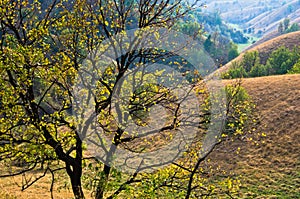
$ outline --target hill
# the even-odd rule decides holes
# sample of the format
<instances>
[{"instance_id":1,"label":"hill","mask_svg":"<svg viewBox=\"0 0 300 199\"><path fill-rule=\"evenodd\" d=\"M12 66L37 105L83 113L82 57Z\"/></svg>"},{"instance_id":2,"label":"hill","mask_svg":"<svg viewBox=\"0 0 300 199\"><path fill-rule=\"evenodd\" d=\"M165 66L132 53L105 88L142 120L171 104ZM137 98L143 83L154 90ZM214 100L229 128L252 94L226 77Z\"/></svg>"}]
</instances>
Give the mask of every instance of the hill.
<instances>
[{"instance_id":1,"label":"hill","mask_svg":"<svg viewBox=\"0 0 300 199\"><path fill-rule=\"evenodd\" d=\"M251 126L252 133L245 136L243 140L239 140L229 145L224 144L211 154L211 159L216 160L222 169L237 176L243 176L241 191L242 193L241 198L300 198L300 155L300 125L299 121L300 117L300 75L283 75L281 76L274 76L243 79L242 85L247 91L256 105L255 113L261 115L257 126ZM238 155L228 151L232 149L232 145L236 148L240 147L240 151ZM223 81L226 84L230 83L230 80Z\"/></svg>"},{"instance_id":2,"label":"hill","mask_svg":"<svg viewBox=\"0 0 300 199\"><path fill-rule=\"evenodd\" d=\"M296 31L298 32L294 32L282 35L274 38L270 40L254 46L247 50L242 53L236 58L219 69L219 72L223 72L230 68L233 62L236 61L241 61L245 52L253 51L257 51L259 52L260 60L262 64L265 64L270 54L280 46L284 46L290 49L292 49L296 46L300 46L300 31Z\"/></svg>"},{"instance_id":3,"label":"hill","mask_svg":"<svg viewBox=\"0 0 300 199\"><path fill-rule=\"evenodd\" d=\"M261 38L253 44L244 49L243 51L245 51L255 47L261 44L277 37L281 36L281 35L278 31L274 31L272 32L271 32L267 34L266 34Z\"/></svg>"},{"instance_id":4,"label":"hill","mask_svg":"<svg viewBox=\"0 0 300 199\"><path fill-rule=\"evenodd\" d=\"M270 33L277 29L279 22L288 17L291 21L291 23L300 23L300 1L296 0L281 1L275 0L268 0L264 1L254 0L249 1L243 0L230 0L224 1L214 0L207 3L207 7L208 12L215 12L217 9L221 16L225 21L230 23L240 25L238 26L246 31L250 29L252 34L256 34L263 35Z\"/></svg>"},{"instance_id":5,"label":"hill","mask_svg":"<svg viewBox=\"0 0 300 199\"><path fill-rule=\"evenodd\" d=\"M295 1L288 2L282 5L275 9L269 10L260 14L246 23L246 27L254 28L256 32L261 31L266 34L267 33L269 33L273 31L277 31L279 22L284 20L282 19L287 18L291 19L291 23L299 23L300 11L300 2L297 0L293 0Z\"/></svg>"}]
</instances>

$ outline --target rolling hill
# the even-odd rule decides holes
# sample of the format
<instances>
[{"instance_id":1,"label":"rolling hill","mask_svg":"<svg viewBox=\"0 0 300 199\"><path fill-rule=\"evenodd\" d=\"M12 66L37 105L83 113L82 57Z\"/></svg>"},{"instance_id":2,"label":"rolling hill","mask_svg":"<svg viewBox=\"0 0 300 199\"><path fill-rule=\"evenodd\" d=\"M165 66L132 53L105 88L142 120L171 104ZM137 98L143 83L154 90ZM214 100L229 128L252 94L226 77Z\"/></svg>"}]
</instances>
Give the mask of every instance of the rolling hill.
<instances>
[{"instance_id":1,"label":"rolling hill","mask_svg":"<svg viewBox=\"0 0 300 199\"><path fill-rule=\"evenodd\" d=\"M257 51L259 52L260 60L262 64L265 64L270 54L280 46L284 46L290 49L292 49L296 46L300 46L300 31L297 31L279 36L265 42L254 45L247 50L242 53L236 58L219 69L219 72L223 72L230 68L233 62L236 61L241 61L245 52L252 51Z\"/></svg>"},{"instance_id":2,"label":"rolling hill","mask_svg":"<svg viewBox=\"0 0 300 199\"><path fill-rule=\"evenodd\" d=\"M300 182L300 105L300 75L283 75L281 76L274 76L243 79L241 84L247 91L256 105L254 112L260 116L258 121L255 126L250 126L251 133L244 136L242 140L237 140L233 143L223 143L210 155L210 159L223 170L237 177L241 176L242 182L240 198L300 198L300 190L299 186ZM23 193L18 185L24 178L21 176L9 179L5 178L0 179L0 198L29 198L34 199L51 197L49 192L51 179L51 175L48 173L46 178L42 180L40 184L34 185ZM251 50L257 50L260 52L261 60L264 63L271 52L280 46L285 46L292 49L295 45L300 45L300 31L283 35L266 42L261 42L251 47ZM233 4L240 1L210 1L219 3L217 5L229 4L228 10L232 4L232 11L236 5L243 6L245 5L250 13L258 13L256 17L250 20L254 25L255 18L259 21L267 17L269 14L265 12L260 14L255 9L251 9L251 2L244 1L245 4ZM64 185L53 187L56 192L55 198L68 198L72 197L68 182L62 174L61 178ZM229 17L236 14L229 12L221 15ZM230 65L230 63L220 69L220 71L227 70ZM223 80L224 84L232 83L233 80ZM236 149L240 148L239 154L232 150L232 146ZM242 54L234 60L242 60ZM273 6L280 6L276 0Z\"/></svg>"},{"instance_id":3,"label":"rolling hill","mask_svg":"<svg viewBox=\"0 0 300 199\"><path fill-rule=\"evenodd\" d=\"M299 106L300 102L300 74L296 75L290 75L272 76L242 79L242 86L246 89L253 101L256 105L255 112L260 118L257 124L249 127L253 132L245 136L243 141L242 139L228 145L224 144L211 154L211 159L221 163L220 167L227 172L231 172L235 176L243 176L240 198L300 198L300 155L300 122L300 110ZM257 50L260 54L261 62L265 63L269 55L276 49L281 46L292 48L300 45L300 31L280 36L252 47L249 51ZM232 61L218 70L223 73L231 66ZM241 148L239 155L232 153L232 144L236 148ZM233 61L239 61L243 59L243 53ZM228 84L236 80L223 80L224 84Z\"/></svg>"},{"instance_id":4,"label":"rolling hill","mask_svg":"<svg viewBox=\"0 0 300 199\"><path fill-rule=\"evenodd\" d=\"M248 92L256 106L255 111L260 117L259 121L256 126L251 126L252 133L245 135L244 140L238 140L230 144L224 144L211 154L211 159L216 160L216 164L220 164L221 169L231 173L236 176L242 176L241 198L300 198L300 146L300 125L299 121L300 117L300 75L284 75L280 76L274 76L254 78L243 79L242 85ZM230 151L233 144L235 148L241 148L238 155ZM231 80L224 80L225 85L233 81Z\"/></svg>"},{"instance_id":5,"label":"rolling hill","mask_svg":"<svg viewBox=\"0 0 300 199\"><path fill-rule=\"evenodd\" d=\"M288 18L291 20L291 23L300 23L300 1L296 0L281 1L275 0L268 0L264 1L256 0L252 0L248 1L244 0L228 0L226 1L215 0L207 2L207 12L216 12L216 9L221 15L221 16L226 22L239 25L239 27L245 30L252 29L255 31L251 33L256 34L260 32L263 36L277 30L278 25L283 19Z\"/></svg>"}]
</instances>

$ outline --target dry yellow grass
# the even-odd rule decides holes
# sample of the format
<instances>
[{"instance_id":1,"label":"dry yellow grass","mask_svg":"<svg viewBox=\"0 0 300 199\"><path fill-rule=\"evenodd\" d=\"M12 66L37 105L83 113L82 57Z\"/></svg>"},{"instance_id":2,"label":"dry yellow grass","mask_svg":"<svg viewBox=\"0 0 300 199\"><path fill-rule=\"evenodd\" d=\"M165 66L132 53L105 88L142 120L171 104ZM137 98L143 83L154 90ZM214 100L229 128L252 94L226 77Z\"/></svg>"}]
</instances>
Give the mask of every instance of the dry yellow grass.
<instances>
[{"instance_id":1,"label":"dry yellow grass","mask_svg":"<svg viewBox=\"0 0 300 199\"><path fill-rule=\"evenodd\" d=\"M23 177L19 176L12 177L0 178L0 199L42 199L51 198L50 188L51 184L51 175L46 173L46 176L30 187L23 191L21 189ZM55 182L53 189L53 195L55 199L69 199L74 198L71 188L69 184L69 179L65 173L61 172L56 174L58 178ZM41 172L30 172L28 177L38 176L42 174ZM84 190L86 198L90 198L90 191Z\"/></svg>"},{"instance_id":2,"label":"dry yellow grass","mask_svg":"<svg viewBox=\"0 0 300 199\"><path fill-rule=\"evenodd\" d=\"M250 127L255 131L245 137L252 137L253 141L239 140L229 145L224 144L212 154L211 158L221 164L221 168L238 176L241 175L244 177L242 190L245 198L300 198L300 188L300 126L300 75L284 75L280 76L274 76L244 79L242 85L248 92L256 105L255 112L260 115L259 123L255 126ZM227 152L233 147L236 148L241 147L239 155ZM226 84L231 80L227 80L223 82ZM265 138L262 134L266 135Z\"/></svg>"},{"instance_id":3,"label":"dry yellow grass","mask_svg":"<svg viewBox=\"0 0 300 199\"><path fill-rule=\"evenodd\" d=\"M48 175L37 183L33 185L24 191L21 191L22 177L23 176L10 177L4 178L0 178L0 198L3 199L20 199L18 198L27 199L38 199L51 198L50 191L51 177L52 176ZM58 190L58 186L57 185L53 188L55 189L54 194L54 198L61 199L67 199L72 198L73 195L70 189L64 188Z\"/></svg>"}]
</instances>

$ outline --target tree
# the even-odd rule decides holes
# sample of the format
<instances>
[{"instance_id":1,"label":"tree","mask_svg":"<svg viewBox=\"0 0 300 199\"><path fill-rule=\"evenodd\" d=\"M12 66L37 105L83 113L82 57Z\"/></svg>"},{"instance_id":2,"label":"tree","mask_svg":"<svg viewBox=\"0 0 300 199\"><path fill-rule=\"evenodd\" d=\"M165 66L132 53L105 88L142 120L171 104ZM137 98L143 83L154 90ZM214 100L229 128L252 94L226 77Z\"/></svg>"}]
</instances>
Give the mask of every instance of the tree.
<instances>
[{"instance_id":1,"label":"tree","mask_svg":"<svg viewBox=\"0 0 300 199\"><path fill-rule=\"evenodd\" d=\"M291 32L295 32L300 30L299 24L297 23L293 23L286 31L287 33Z\"/></svg>"},{"instance_id":2,"label":"tree","mask_svg":"<svg viewBox=\"0 0 300 199\"><path fill-rule=\"evenodd\" d=\"M231 47L228 53L228 61L230 61L237 57L239 55L238 50L238 49L237 45L236 45L232 43L231 42Z\"/></svg>"},{"instance_id":3,"label":"tree","mask_svg":"<svg viewBox=\"0 0 300 199\"><path fill-rule=\"evenodd\" d=\"M284 23L280 22L278 27L278 31L281 35L284 31L284 29L283 24Z\"/></svg>"},{"instance_id":4,"label":"tree","mask_svg":"<svg viewBox=\"0 0 300 199\"><path fill-rule=\"evenodd\" d=\"M285 18L283 22L285 32L289 27L290 23L290 19L289 18Z\"/></svg>"},{"instance_id":5,"label":"tree","mask_svg":"<svg viewBox=\"0 0 300 199\"><path fill-rule=\"evenodd\" d=\"M237 30L239 31L231 30L233 29L229 30L231 37L233 41L233 42L238 43L247 43L248 41L248 39L243 35L241 31Z\"/></svg>"},{"instance_id":6,"label":"tree","mask_svg":"<svg viewBox=\"0 0 300 199\"><path fill-rule=\"evenodd\" d=\"M2 76L1 83L3 92L1 98L2 109L1 140L6 144L1 150L2 159L20 160L26 162L27 168L17 173L21 173L41 167L53 171L50 166L55 159L61 161L66 165L61 169L65 169L70 179L75 198L83 198L82 185L82 162L86 160L83 156L83 145L81 137L84 124L77 124L72 121L68 112L72 109L72 85L83 60L89 52L106 38L111 38L114 34L119 33L131 27L142 28L163 26L168 28L189 9L180 9L181 2L162 1L158 4L150 1L131 2L119 1L77 1L64 3L54 0L45 11L41 10L41 3L33 2L13 1L2 1L1 6L6 9L1 9L1 72ZM96 103L97 112L104 110L111 104L111 86L121 79L131 63L134 56L129 53L117 59L118 73L117 78L112 79L116 82L109 85L103 80L105 92ZM96 198L102 198L105 185L99 184L97 189ZM104 166L104 179L107 180L110 170L109 166ZM20 156L20 145L25 147ZM66 128L63 132L59 129L62 127ZM116 137L121 135L117 133Z\"/></svg>"},{"instance_id":7,"label":"tree","mask_svg":"<svg viewBox=\"0 0 300 199\"><path fill-rule=\"evenodd\" d=\"M237 46L233 43L227 38L221 35L217 32L216 31L213 35L209 35L202 45L204 45L204 49L209 53L209 55L213 57L217 65L218 64L220 66L224 64L228 63L228 61L234 58L238 55Z\"/></svg>"},{"instance_id":8,"label":"tree","mask_svg":"<svg viewBox=\"0 0 300 199\"><path fill-rule=\"evenodd\" d=\"M179 84L176 80L170 89L154 80L166 74L166 78L180 80L172 71L165 71L158 67L151 71L146 68L149 63L164 63L167 58L174 57L174 53L184 52L193 44L187 43L178 45L170 43L173 53L164 51L162 39L153 39L168 36L156 30L163 27L167 30L198 3L187 5L180 1L148 1L99 0L66 2L52 1L45 10L41 9L45 5L37 1L6 0L1 2L0 18L1 28L0 58L1 90L0 161L12 163L16 162L24 165L2 175L2 177L23 174L36 170L52 173L54 184L55 172L63 170L68 174L75 199L84 198L83 189L83 174L86 164L93 176L86 174L93 183L96 198L114 198L124 191L134 189L130 185L145 181L158 181L159 188L170 186L174 188L180 187L178 194L184 194L185 198L190 198L193 193L198 194L203 187L194 186L195 181L200 179L202 174L199 170L200 165L219 142L218 134L212 137L217 140L210 144L198 154L192 152L187 159L192 161L187 166L185 161L175 162L175 158L169 161L172 165L170 170L161 170L164 175L150 177L144 174L139 175L140 171L148 169L141 163L132 174L125 174L111 186L110 182L117 178L120 174L115 168L114 159L119 149L137 153L151 147L151 141L157 139L164 141L161 137L155 137L151 131L138 130L147 125L151 111L156 104L167 110L166 118L157 117L157 122L165 118L167 123L154 129L167 140L171 138L180 126L195 126L198 130L200 124L206 123L207 114L190 110L189 118L181 107L189 96L198 80L197 71L191 71L192 81ZM84 153L85 149L94 144L95 149L101 148L104 155ZM129 119L138 132L133 131L130 135L127 128ZM42 175L34 180L25 182L23 189L27 188L40 179ZM185 91L178 94L178 85L182 85ZM158 48L150 48L154 41L158 41ZM91 141L87 147L83 142L83 138ZM176 185L172 184L175 179L181 179ZM225 114L221 112L216 113L219 117ZM127 31L137 27L138 31ZM171 66L179 65L174 61ZM210 115L210 120L217 119ZM210 103L216 106L215 101ZM181 64L178 68L184 68ZM200 148L194 148L194 152Z\"/></svg>"},{"instance_id":9,"label":"tree","mask_svg":"<svg viewBox=\"0 0 300 199\"><path fill-rule=\"evenodd\" d=\"M259 65L256 65L252 68L251 69L249 73L249 76L252 77L258 77L265 76L269 75L268 72L267 66L258 64Z\"/></svg>"},{"instance_id":10,"label":"tree","mask_svg":"<svg viewBox=\"0 0 300 199\"><path fill-rule=\"evenodd\" d=\"M212 52L213 50L213 43L211 39L211 35L209 35L205 41L204 43L204 47L207 52Z\"/></svg>"},{"instance_id":11,"label":"tree","mask_svg":"<svg viewBox=\"0 0 300 199\"><path fill-rule=\"evenodd\" d=\"M178 25L179 25L178 30L179 30L186 34L191 36L198 35L199 35L200 30L201 32L201 27L199 23L195 22L189 22L185 23L181 21Z\"/></svg>"},{"instance_id":12,"label":"tree","mask_svg":"<svg viewBox=\"0 0 300 199\"><path fill-rule=\"evenodd\" d=\"M293 66L297 61L299 58L298 48L295 48L294 51L290 51L288 48L284 47L279 47L279 48L272 52L270 56L267 61L267 64L266 64L270 70L270 73L273 74L286 74Z\"/></svg>"},{"instance_id":13,"label":"tree","mask_svg":"<svg viewBox=\"0 0 300 199\"><path fill-rule=\"evenodd\" d=\"M290 74L300 74L300 60L298 60L298 62L287 72Z\"/></svg>"},{"instance_id":14,"label":"tree","mask_svg":"<svg viewBox=\"0 0 300 199\"><path fill-rule=\"evenodd\" d=\"M248 29L247 33L250 34L252 33L252 28L248 28Z\"/></svg>"},{"instance_id":15,"label":"tree","mask_svg":"<svg viewBox=\"0 0 300 199\"><path fill-rule=\"evenodd\" d=\"M288 14L289 13L292 13L294 10L292 6L293 5L289 5L287 9Z\"/></svg>"},{"instance_id":16,"label":"tree","mask_svg":"<svg viewBox=\"0 0 300 199\"><path fill-rule=\"evenodd\" d=\"M230 69L222 74L222 78L224 79L228 79L243 78L248 77L248 73L246 72L244 67L242 66L241 62L237 61L233 61L231 64Z\"/></svg>"},{"instance_id":17,"label":"tree","mask_svg":"<svg viewBox=\"0 0 300 199\"><path fill-rule=\"evenodd\" d=\"M243 57L242 64L242 65L247 73L255 66L259 64L260 64L260 59L258 51L249 51L251 52L246 52Z\"/></svg>"}]
</instances>

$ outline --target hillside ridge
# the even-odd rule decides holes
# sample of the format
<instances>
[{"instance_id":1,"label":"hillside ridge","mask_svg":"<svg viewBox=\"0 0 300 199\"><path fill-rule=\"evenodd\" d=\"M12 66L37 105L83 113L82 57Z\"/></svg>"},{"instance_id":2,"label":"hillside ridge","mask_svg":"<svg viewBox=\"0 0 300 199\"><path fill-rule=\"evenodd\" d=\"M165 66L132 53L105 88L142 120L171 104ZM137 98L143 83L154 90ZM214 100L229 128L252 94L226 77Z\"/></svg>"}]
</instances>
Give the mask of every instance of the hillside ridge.
<instances>
[{"instance_id":1,"label":"hillside ridge","mask_svg":"<svg viewBox=\"0 0 300 199\"><path fill-rule=\"evenodd\" d=\"M217 72L222 73L229 69L231 66L233 62L240 61L242 60L244 55L246 52L257 51L259 52L260 60L262 64L265 64L269 56L273 51L282 46L284 46L290 49L292 49L295 47L300 46L300 30L296 32L288 33L277 37L258 45L253 47L251 47L247 50L242 52L239 56L234 59L217 70Z\"/></svg>"},{"instance_id":2,"label":"hillside ridge","mask_svg":"<svg viewBox=\"0 0 300 199\"><path fill-rule=\"evenodd\" d=\"M242 79L242 86L246 89L256 106L255 111L260 117L258 125L249 127L254 130L251 134L246 134L244 140L238 140L228 145L224 144L211 154L211 159L216 161L216 164L221 164L220 167L232 173L236 176L243 176L241 191L244 195L240 198L300 198L300 155L300 125L299 121L300 117L300 74L295 75L290 75L272 76ZM241 149L238 155L230 151L233 146ZM233 80L223 80L224 84L232 83Z\"/></svg>"}]
</instances>

